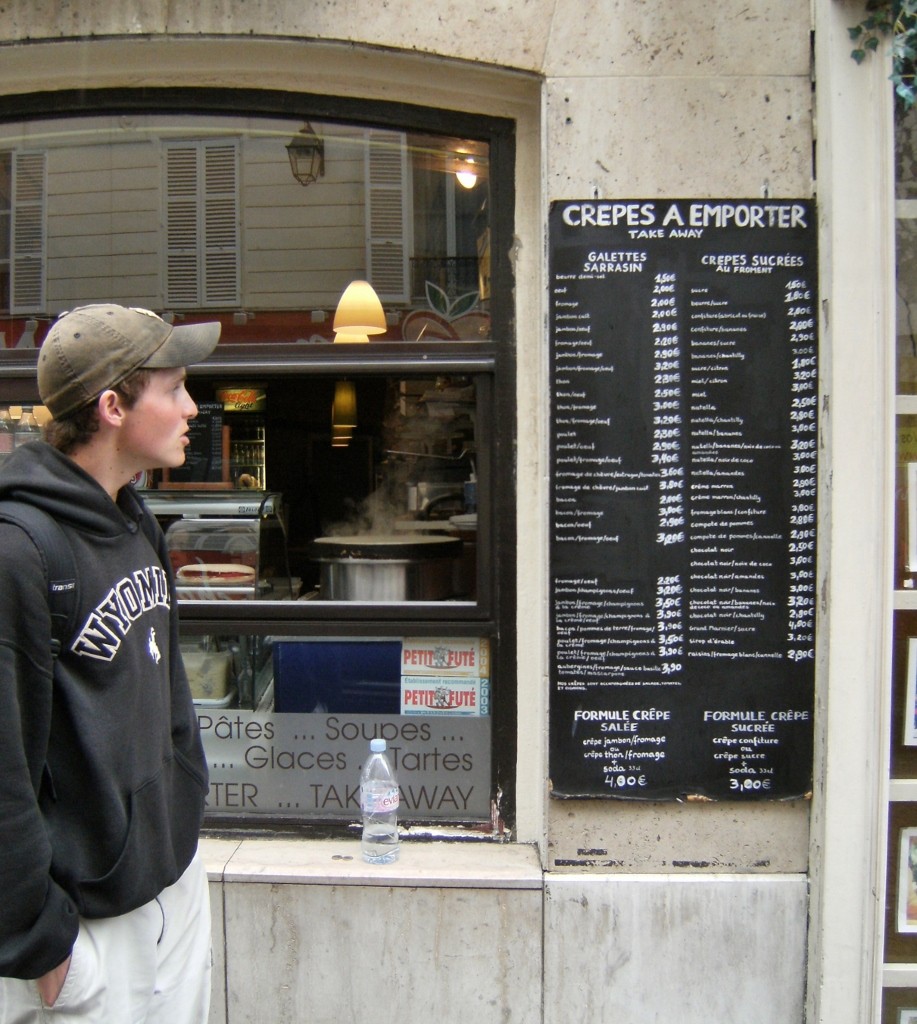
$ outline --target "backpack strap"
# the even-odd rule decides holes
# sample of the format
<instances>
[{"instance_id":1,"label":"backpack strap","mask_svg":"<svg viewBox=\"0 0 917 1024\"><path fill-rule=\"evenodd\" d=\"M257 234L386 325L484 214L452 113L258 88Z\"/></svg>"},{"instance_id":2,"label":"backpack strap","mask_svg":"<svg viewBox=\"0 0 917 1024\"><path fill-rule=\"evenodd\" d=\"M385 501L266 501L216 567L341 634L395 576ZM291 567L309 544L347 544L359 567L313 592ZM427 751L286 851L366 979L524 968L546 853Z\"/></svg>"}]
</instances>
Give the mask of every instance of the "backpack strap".
<instances>
[{"instance_id":1,"label":"backpack strap","mask_svg":"<svg viewBox=\"0 0 917 1024\"><path fill-rule=\"evenodd\" d=\"M73 620L78 606L78 583L75 561L70 543L61 527L50 515L27 503L13 500L0 501L0 520L15 524L27 533L35 545L41 558L48 588L48 604L51 617L52 637L51 650L53 658L57 658L64 644L74 630Z\"/></svg>"}]
</instances>

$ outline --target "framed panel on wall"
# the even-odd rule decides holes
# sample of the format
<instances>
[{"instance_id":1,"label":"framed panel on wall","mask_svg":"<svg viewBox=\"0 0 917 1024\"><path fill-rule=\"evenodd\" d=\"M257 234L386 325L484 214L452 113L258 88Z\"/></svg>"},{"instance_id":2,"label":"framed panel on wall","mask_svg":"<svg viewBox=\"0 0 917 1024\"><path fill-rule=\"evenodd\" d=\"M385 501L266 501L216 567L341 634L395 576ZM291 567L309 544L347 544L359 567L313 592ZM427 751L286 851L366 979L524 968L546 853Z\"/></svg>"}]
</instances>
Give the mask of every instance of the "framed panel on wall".
<instances>
[{"instance_id":1,"label":"framed panel on wall","mask_svg":"<svg viewBox=\"0 0 917 1024\"><path fill-rule=\"evenodd\" d=\"M894 615L892 662L892 709L889 731L891 778L906 779L917 777L917 610L899 608Z\"/></svg>"},{"instance_id":2,"label":"framed panel on wall","mask_svg":"<svg viewBox=\"0 0 917 1024\"><path fill-rule=\"evenodd\" d=\"M901 716L902 736L902 742L904 746L911 747L917 746L917 637L907 636L907 651L905 685L905 698Z\"/></svg>"},{"instance_id":3,"label":"framed panel on wall","mask_svg":"<svg viewBox=\"0 0 917 1024\"><path fill-rule=\"evenodd\" d=\"M883 994L882 1015L881 1020L882 1024L917 1024L917 989L886 989Z\"/></svg>"},{"instance_id":4,"label":"framed panel on wall","mask_svg":"<svg viewBox=\"0 0 917 1024\"><path fill-rule=\"evenodd\" d=\"M885 962L889 964L917 962L917 802L894 802L889 805L888 823L885 916Z\"/></svg>"},{"instance_id":5,"label":"framed panel on wall","mask_svg":"<svg viewBox=\"0 0 917 1024\"><path fill-rule=\"evenodd\" d=\"M897 855L895 867L895 876L897 888L897 904L895 930L899 934L917 934L917 827L906 827L898 830L897 839Z\"/></svg>"}]
</instances>

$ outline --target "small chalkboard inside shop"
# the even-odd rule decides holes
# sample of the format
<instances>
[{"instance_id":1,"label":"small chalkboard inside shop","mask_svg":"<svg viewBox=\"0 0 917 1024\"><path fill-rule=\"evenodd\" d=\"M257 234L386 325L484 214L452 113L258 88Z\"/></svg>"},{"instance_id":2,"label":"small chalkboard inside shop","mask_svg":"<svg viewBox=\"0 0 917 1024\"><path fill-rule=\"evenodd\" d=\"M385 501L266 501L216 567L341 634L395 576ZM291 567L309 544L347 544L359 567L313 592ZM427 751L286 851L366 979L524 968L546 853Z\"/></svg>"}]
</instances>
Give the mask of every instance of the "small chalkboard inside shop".
<instances>
[{"instance_id":1,"label":"small chalkboard inside shop","mask_svg":"<svg viewBox=\"0 0 917 1024\"><path fill-rule=\"evenodd\" d=\"M184 465L163 471L163 487L197 487L208 488L228 486L228 461L225 450L223 415L223 406L221 402L199 402L197 417L189 422L189 441Z\"/></svg>"}]
</instances>

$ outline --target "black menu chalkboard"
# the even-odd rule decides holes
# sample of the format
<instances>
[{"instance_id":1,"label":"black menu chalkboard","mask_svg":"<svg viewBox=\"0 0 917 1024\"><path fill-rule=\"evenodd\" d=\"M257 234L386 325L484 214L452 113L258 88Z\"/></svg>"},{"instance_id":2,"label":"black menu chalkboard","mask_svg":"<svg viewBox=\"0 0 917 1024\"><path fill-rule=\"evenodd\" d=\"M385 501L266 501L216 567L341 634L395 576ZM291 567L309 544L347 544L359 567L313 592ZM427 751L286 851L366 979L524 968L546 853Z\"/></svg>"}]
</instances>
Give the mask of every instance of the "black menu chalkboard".
<instances>
[{"instance_id":1,"label":"black menu chalkboard","mask_svg":"<svg viewBox=\"0 0 917 1024\"><path fill-rule=\"evenodd\" d=\"M643 200L555 202L550 210L551 462L551 614L550 775L553 796L640 799L784 799L802 796L811 788L813 743L817 415L816 209L806 200Z\"/></svg>"}]
</instances>

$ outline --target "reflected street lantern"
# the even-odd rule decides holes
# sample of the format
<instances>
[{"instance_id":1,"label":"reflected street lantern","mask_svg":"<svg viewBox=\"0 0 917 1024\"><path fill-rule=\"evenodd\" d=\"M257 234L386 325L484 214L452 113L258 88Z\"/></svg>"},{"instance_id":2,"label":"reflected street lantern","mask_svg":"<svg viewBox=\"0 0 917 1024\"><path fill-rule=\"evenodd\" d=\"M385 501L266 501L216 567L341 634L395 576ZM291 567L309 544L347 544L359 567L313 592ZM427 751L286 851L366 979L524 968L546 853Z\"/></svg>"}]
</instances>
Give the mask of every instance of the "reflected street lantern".
<instances>
[{"instance_id":1,"label":"reflected street lantern","mask_svg":"<svg viewBox=\"0 0 917 1024\"><path fill-rule=\"evenodd\" d=\"M316 182L324 173L324 141L314 130L310 123L306 122L303 127L290 141L286 146L294 178L303 186Z\"/></svg>"}]
</instances>

